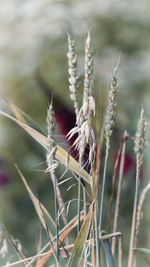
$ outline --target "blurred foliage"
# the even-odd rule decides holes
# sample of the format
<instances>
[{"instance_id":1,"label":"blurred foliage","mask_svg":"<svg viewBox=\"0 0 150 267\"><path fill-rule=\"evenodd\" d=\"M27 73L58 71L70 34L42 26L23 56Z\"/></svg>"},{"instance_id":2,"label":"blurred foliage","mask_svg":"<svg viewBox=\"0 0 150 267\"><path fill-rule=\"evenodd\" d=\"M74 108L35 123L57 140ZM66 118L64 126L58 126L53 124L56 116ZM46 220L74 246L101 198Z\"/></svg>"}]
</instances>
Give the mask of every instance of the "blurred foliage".
<instances>
[{"instance_id":1,"label":"blurred foliage","mask_svg":"<svg viewBox=\"0 0 150 267\"><path fill-rule=\"evenodd\" d=\"M119 114L111 159L119 143L120 137L125 129L134 136L137 120L142 104L145 109L149 121L149 92L150 80L149 76L150 62L150 37L149 33L150 23L149 19L150 13L150 2L146 0L141 1L137 0L132 1L124 0L101 1L97 0L74 0L66 1L44 0L33 1L1 0L0 7L0 31L1 35L0 44L0 94L5 96L30 115L46 130L46 112L51 95L58 99L63 111L64 105L68 110L73 110L68 91L67 54L67 30L75 36L79 70L82 79L84 75L84 42L87 31L90 27L95 58L95 94L100 115L101 124L106 98L106 89L109 87L112 73L121 50L121 59L118 76L119 88L118 110ZM51 210L53 197L48 195L53 194L52 185L49 181L49 176L41 171L34 171L34 166L37 165L35 169L45 169L45 165L38 165L45 160L45 154L33 140L11 122L0 118L0 158L5 166L0 165L2 170L8 174L9 182L0 187L0 219L13 234L21 239L22 244L28 243L32 246L37 242L37 234L32 231L32 227L38 225L35 229L39 227L33 207L24 187L20 181L14 167L13 162L17 163L34 190ZM123 198L125 198L122 212L126 213L128 225L131 220L128 201L125 194L132 195L134 179L130 176L134 176L133 169L128 174L124 186ZM148 178L149 164L145 165L144 176ZM129 153L134 157L132 150L132 142L128 146ZM79 100L82 101L82 82L79 92ZM0 99L0 106L6 111L5 103ZM74 188L67 193L72 197ZM144 239L150 240L148 232ZM57 135L61 134L58 124ZM64 138L58 139L59 142L65 142ZM147 163L149 154L147 150L146 159ZM120 223L125 224L124 217Z\"/></svg>"}]
</instances>

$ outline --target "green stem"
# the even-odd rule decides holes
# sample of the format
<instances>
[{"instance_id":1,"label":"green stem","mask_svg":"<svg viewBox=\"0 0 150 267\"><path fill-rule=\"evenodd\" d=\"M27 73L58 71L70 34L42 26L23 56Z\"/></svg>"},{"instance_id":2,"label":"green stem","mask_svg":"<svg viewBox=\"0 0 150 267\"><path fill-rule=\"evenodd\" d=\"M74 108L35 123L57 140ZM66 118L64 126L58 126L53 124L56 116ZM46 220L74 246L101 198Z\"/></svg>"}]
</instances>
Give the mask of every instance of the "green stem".
<instances>
[{"instance_id":1,"label":"green stem","mask_svg":"<svg viewBox=\"0 0 150 267\"><path fill-rule=\"evenodd\" d=\"M95 228L96 242L96 266L99 267L100 265L100 260L99 245L99 236L98 225L98 221L97 217L98 219L97 212L97 200L95 203L94 217L95 215Z\"/></svg>"},{"instance_id":2,"label":"green stem","mask_svg":"<svg viewBox=\"0 0 150 267\"><path fill-rule=\"evenodd\" d=\"M55 174L53 174L54 178L54 195L55 209L55 216L56 230L56 256L58 261L59 261L59 241L58 226L58 211L57 200L56 185L56 178ZM58 267L58 262L57 264Z\"/></svg>"},{"instance_id":3,"label":"green stem","mask_svg":"<svg viewBox=\"0 0 150 267\"><path fill-rule=\"evenodd\" d=\"M80 229L80 217L81 203L80 201L81 197L81 179L79 176L78 187L78 220L77 231L77 235L79 233Z\"/></svg>"},{"instance_id":4,"label":"green stem","mask_svg":"<svg viewBox=\"0 0 150 267\"><path fill-rule=\"evenodd\" d=\"M106 172L107 168L108 154L108 150L106 149L105 161L104 166L103 179L102 190L101 197L100 210L99 225L99 235L101 234L102 226L103 213L104 199L105 188L106 180Z\"/></svg>"},{"instance_id":5,"label":"green stem","mask_svg":"<svg viewBox=\"0 0 150 267\"><path fill-rule=\"evenodd\" d=\"M136 225L136 217L137 213L138 197L138 187L140 171L138 166L138 162L136 168L136 181L135 192L134 205L133 212L132 223L131 230L130 241L129 258L128 263L128 267L132 267L133 265L132 266L133 260L133 249L135 245L135 241Z\"/></svg>"},{"instance_id":6,"label":"green stem","mask_svg":"<svg viewBox=\"0 0 150 267\"><path fill-rule=\"evenodd\" d=\"M138 191L139 177L140 174L139 169L137 169L136 174L136 181L135 194L135 198L134 203L135 207L133 217L134 217L134 221L133 234L132 248L134 248L135 244L135 239L136 225L136 216L137 212L138 198Z\"/></svg>"},{"instance_id":7,"label":"green stem","mask_svg":"<svg viewBox=\"0 0 150 267\"><path fill-rule=\"evenodd\" d=\"M83 197L84 211L84 215L86 218L87 212L87 199L85 187L83 187Z\"/></svg>"}]
</instances>

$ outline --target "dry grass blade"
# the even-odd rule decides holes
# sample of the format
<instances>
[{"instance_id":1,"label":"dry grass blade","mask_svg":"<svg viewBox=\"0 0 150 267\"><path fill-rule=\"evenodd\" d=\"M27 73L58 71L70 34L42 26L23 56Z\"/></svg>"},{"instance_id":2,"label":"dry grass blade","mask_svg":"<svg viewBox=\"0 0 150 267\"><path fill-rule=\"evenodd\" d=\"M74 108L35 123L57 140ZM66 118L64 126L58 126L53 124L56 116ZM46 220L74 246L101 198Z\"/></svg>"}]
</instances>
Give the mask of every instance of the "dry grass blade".
<instances>
[{"instance_id":1,"label":"dry grass blade","mask_svg":"<svg viewBox=\"0 0 150 267\"><path fill-rule=\"evenodd\" d=\"M55 227L55 222L53 220L51 216L44 206L40 203L38 199L33 193L25 179L23 175L16 164L15 165L15 166L25 186L28 192L33 203L40 220L45 230L47 230L46 224L45 223L45 219L43 215L43 213L47 215L50 220L50 221ZM42 212L41 210L42 208Z\"/></svg>"},{"instance_id":2,"label":"dry grass blade","mask_svg":"<svg viewBox=\"0 0 150 267\"><path fill-rule=\"evenodd\" d=\"M25 123L32 128L36 130L42 134L44 134L46 137L46 134L41 128L32 118L19 108L7 99L4 96L3 98L4 100L10 107L15 116L18 120L23 122L24 123Z\"/></svg>"},{"instance_id":3,"label":"dry grass blade","mask_svg":"<svg viewBox=\"0 0 150 267\"><path fill-rule=\"evenodd\" d=\"M76 174L84 179L86 183L90 184L89 175L79 164L75 159L71 156L62 148L58 145L56 145L56 157L58 160L72 171L76 173ZM2 111L0 111L0 114L10 119L16 123L20 126L30 135L42 146L47 150L47 145L50 141L48 138L37 131L26 124L18 120L6 113Z\"/></svg>"},{"instance_id":4,"label":"dry grass blade","mask_svg":"<svg viewBox=\"0 0 150 267\"><path fill-rule=\"evenodd\" d=\"M72 222L64 231L60 236L59 239L59 245L61 245L66 238L70 233L77 225L78 221L78 218L75 218L77 219L72 221ZM51 248L49 251L49 254L44 256L37 264L36 267L43 267L44 265L49 259L53 254L53 252ZM82 214L80 217L81 222L82 221L84 217ZM56 248L56 242L53 247L54 251Z\"/></svg>"},{"instance_id":5,"label":"dry grass blade","mask_svg":"<svg viewBox=\"0 0 150 267\"><path fill-rule=\"evenodd\" d=\"M46 230L45 228L48 237L51 248L52 249L55 260L56 260L57 266L59 266L59 262L58 261L57 256L53 248L53 245L51 237L51 233L50 232L46 221L45 218L42 208L40 203L39 201L39 206L41 210L43 217L44 223L46 227Z\"/></svg>"},{"instance_id":6,"label":"dry grass blade","mask_svg":"<svg viewBox=\"0 0 150 267\"><path fill-rule=\"evenodd\" d=\"M21 127L30 135L42 146L46 149L47 149L48 138L37 131L26 124L16 119L10 115L2 111L0 111L0 114L10 119L16 123Z\"/></svg>"},{"instance_id":7,"label":"dry grass blade","mask_svg":"<svg viewBox=\"0 0 150 267\"><path fill-rule=\"evenodd\" d=\"M95 200L94 200L91 205L89 209L89 211L84 222L78 235L75 242L74 247L72 251L68 265L68 267L75 267L79 265L82 254L84 247L84 245L86 241L89 231L93 214L93 207Z\"/></svg>"},{"instance_id":8,"label":"dry grass blade","mask_svg":"<svg viewBox=\"0 0 150 267\"><path fill-rule=\"evenodd\" d=\"M50 253L51 255L51 251L47 251L49 252L41 253L43 254L40 253L34 256L29 257L15 262L8 264L7 267L18 266L17 265L25 262L26 261L35 260L40 257L49 255ZM120 237L122 235L119 231L118 233L115 233L103 236L100 236L100 240L105 240L113 237L116 236ZM69 250L73 248L74 246L74 244L71 244L64 247L64 248L60 248L60 254L61 252L62 256L65 256L66 254L64 251L64 249L67 250ZM87 243L93 241L91 240L87 240L86 243L87 245ZM84 217L85 216L82 216L82 220ZM6 266L7 265L3 266L1 267L6 267ZM29 266L28 264L25 266Z\"/></svg>"}]
</instances>

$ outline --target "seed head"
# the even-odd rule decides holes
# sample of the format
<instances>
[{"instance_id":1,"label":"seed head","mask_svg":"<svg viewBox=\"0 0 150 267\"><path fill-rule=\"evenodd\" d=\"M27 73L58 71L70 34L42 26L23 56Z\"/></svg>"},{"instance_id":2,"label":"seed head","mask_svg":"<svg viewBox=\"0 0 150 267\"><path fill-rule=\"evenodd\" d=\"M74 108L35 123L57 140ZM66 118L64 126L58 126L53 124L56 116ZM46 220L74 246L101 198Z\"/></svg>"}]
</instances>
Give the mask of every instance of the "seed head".
<instances>
[{"instance_id":1,"label":"seed head","mask_svg":"<svg viewBox=\"0 0 150 267\"><path fill-rule=\"evenodd\" d=\"M48 134L48 138L50 138L51 139L48 144L47 157L46 156L47 160L48 169L47 167L46 172L49 171L53 171L56 167L57 169L58 163L55 159L56 147L54 136L55 128L55 122L53 106L52 99L48 109L47 116L47 124Z\"/></svg>"},{"instance_id":2,"label":"seed head","mask_svg":"<svg viewBox=\"0 0 150 267\"><path fill-rule=\"evenodd\" d=\"M116 76L119 64L119 62L120 58L119 57L118 63L115 69L114 68L114 73L112 78L110 90L108 92L108 102L106 111L104 119L104 133L106 140L106 149L108 152L110 145L110 138L112 134L115 123L116 115L115 109L116 105L117 86L117 78Z\"/></svg>"},{"instance_id":3,"label":"seed head","mask_svg":"<svg viewBox=\"0 0 150 267\"><path fill-rule=\"evenodd\" d=\"M74 106L76 115L76 117L79 111L79 107L77 99L77 90L79 86L79 78L77 74L77 57L75 53L75 43L73 39L72 41L70 34L68 34L68 51L67 55L68 59L68 64L69 80L70 86L69 84L70 93L70 97L73 102L74 102Z\"/></svg>"},{"instance_id":4,"label":"seed head","mask_svg":"<svg viewBox=\"0 0 150 267\"><path fill-rule=\"evenodd\" d=\"M52 99L48 109L47 114L47 124L48 136L49 138L53 138L54 133L55 129L55 122L54 113L53 106L53 102Z\"/></svg>"},{"instance_id":5,"label":"seed head","mask_svg":"<svg viewBox=\"0 0 150 267\"><path fill-rule=\"evenodd\" d=\"M90 96L92 96L93 82L94 82L93 73L93 51L91 45L91 41L90 32L88 32L88 34L85 45L85 74L84 85L84 89L83 102L86 101L87 103L87 98Z\"/></svg>"},{"instance_id":6,"label":"seed head","mask_svg":"<svg viewBox=\"0 0 150 267\"><path fill-rule=\"evenodd\" d=\"M141 114L139 119L136 133L135 138L135 145L134 150L136 155L137 163L137 167L140 168L141 164L142 166L143 158L143 153L145 146L145 139L146 125L146 121L144 117L144 109L142 109L141 112Z\"/></svg>"}]
</instances>

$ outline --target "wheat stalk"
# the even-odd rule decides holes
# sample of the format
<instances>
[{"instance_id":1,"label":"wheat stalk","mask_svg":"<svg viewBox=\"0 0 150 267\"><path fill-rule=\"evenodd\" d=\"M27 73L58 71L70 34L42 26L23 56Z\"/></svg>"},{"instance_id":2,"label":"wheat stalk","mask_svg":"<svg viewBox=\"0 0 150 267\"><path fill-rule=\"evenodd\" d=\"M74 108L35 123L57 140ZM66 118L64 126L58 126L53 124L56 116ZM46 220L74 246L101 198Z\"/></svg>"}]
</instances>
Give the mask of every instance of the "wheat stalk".
<instances>
[{"instance_id":1,"label":"wheat stalk","mask_svg":"<svg viewBox=\"0 0 150 267\"><path fill-rule=\"evenodd\" d=\"M131 231L130 240L129 256L128 263L128 267L132 267L133 265L133 250L135 246L135 242L136 226L137 207L138 201L138 188L140 173L141 166L143 161L143 154L145 146L145 137L146 125L146 121L144 117L144 109L142 108L140 117L138 122L137 129L135 137L135 145L134 149L136 156L136 181L135 192L134 203L132 221Z\"/></svg>"},{"instance_id":2,"label":"wheat stalk","mask_svg":"<svg viewBox=\"0 0 150 267\"><path fill-rule=\"evenodd\" d=\"M118 61L118 62L116 67L115 67L111 83L110 91L109 89L108 94L108 102L104 119L104 134L106 142L105 160L104 164L103 179L101 197L100 208L99 227L99 234L101 234L102 227L103 211L104 201L104 197L106 178L106 174L108 157L110 146L110 138L112 134L115 122L116 113L115 110L116 104L117 86L117 77L116 77L119 65L120 59L120 55Z\"/></svg>"}]
</instances>

